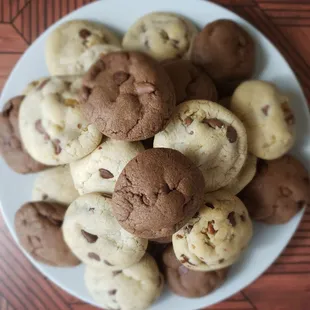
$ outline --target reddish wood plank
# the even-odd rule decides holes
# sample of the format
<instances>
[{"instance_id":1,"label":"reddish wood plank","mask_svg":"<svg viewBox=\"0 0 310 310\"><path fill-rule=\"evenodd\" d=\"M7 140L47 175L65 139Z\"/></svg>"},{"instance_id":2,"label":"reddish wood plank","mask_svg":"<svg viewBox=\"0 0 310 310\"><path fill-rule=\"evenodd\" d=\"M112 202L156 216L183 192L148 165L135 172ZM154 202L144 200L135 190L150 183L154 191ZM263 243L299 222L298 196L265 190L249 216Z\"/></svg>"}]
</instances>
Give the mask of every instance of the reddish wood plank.
<instances>
[{"instance_id":1,"label":"reddish wood plank","mask_svg":"<svg viewBox=\"0 0 310 310\"><path fill-rule=\"evenodd\" d=\"M0 24L0 51L8 53L12 52L22 52L26 49L27 45L17 32L12 26L13 25L5 24Z\"/></svg>"}]
</instances>

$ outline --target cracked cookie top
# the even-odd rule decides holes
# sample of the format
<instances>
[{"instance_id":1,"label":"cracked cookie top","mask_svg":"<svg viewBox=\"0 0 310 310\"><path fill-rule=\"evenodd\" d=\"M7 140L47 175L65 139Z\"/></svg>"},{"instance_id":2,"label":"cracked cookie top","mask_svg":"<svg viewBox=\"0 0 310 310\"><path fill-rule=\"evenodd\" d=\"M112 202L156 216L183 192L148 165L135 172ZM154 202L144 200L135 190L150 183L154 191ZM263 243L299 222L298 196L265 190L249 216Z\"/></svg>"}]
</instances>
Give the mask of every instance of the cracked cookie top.
<instances>
[{"instance_id":1,"label":"cracked cookie top","mask_svg":"<svg viewBox=\"0 0 310 310\"><path fill-rule=\"evenodd\" d=\"M113 212L120 224L127 230L133 234L144 238L155 239L169 236L182 227L197 211L201 206L203 199L204 181L201 173L192 162L179 152L171 149L156 148L142 152L128 163L122 172L116 184L113 196Z\"/></svg>"},{"instance_id":2,"label":"cracked cookie top","mask_svg":"<svg viewBox=\"0 0 310 310\"><path fill-rule=\"evenodd\" d=\"M240 199L226 191L218 191L206 194L204 200L204 205L184 227L173 235L173 247L177 258L188 269L199 271L208 271L220 269L231 265L238 260L242 252L248 244L253 234L252 227L252 223L246 208Z\"/></svg>"},{"instance_id":3,"label":"cracked cookie top","mask_svg":"<svg viewBox=\"0 0 310 310\"><path fill-rule=\"evenodd\" d=\"M209 76L200 68L191 63L191 61L187 60L177 60L173 61L170 61L163 64L164 68L168 74L174 86L176 95L176 99L177 105L187 100L197 99L201 99L208 100L216 102L218 98L216 88L213 82Z\"/></svg>"},{"instance_id":4,"label":"cracked cookie top","mask_svg":"<svg viewBox=\"0 0 310 310\"><path fill-rule=\"evenodd\" d=\"M72 253L63 238L62 229L63 220L66 209L63 205L53 202L37 201L39 202L30 202L23 205L17 212L15 216L15 228L17 236L22 247L36 260L43 263L54 266L74 266L79 264L80 262Z\"/></svg>"},{"instance_id":5,"label":"cracked cookie top","mask_svg":"<svg viewBox=\"0 0 310 310\"><path fill-rule=\"evenodd\" d=\"M175 94L173 86L167 74L164 70L157 62L146 55L138 52L116 52L104 56L92 66L84 78L81 96L82 101L81 108L84 115L90 122L94 123L101 132L114 139L135 141L146 139L151 137L164 128L170 117L175 106Z\"/></svg>"}]
</instances>

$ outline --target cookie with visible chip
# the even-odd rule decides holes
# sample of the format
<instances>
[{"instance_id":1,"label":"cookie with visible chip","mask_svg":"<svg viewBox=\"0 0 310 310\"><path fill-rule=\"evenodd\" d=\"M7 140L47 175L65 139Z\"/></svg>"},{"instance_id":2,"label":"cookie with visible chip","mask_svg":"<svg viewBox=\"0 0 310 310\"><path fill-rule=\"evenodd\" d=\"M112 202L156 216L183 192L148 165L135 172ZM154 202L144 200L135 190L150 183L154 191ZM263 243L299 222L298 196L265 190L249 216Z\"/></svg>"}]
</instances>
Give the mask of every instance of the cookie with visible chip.
<instances>
[{"instance_id":1,"label":"cookie with visible chip","mask_svg":"<svg viewBox=\"0 0 310 310\"><path fill-rule=\"evenodd\" d=\"M199 271L210 271L224 268L229 266L236 262L251 240L253 232L252 223L246 208L240 199L228 192L222 191L205 194L204 205L190 221L180 230L173 235L173 247L177 258L183 265L189 269Z\"/></svg>"},{"instance_id":2,"label":"cookie with visible chip","mask_svg":"<svg viewBox=\"0 0 310 310\"><path fill-rule=\"evenodd\" d=\"M197 28L193 24L193 23L182 16L175 14L164 12L154 12L143 16L130 27L124 36L122 44L125 49L140 51L148 54L154 58L161 61L166 59L187 58L189 54L192 44L194 38L198 32Z\"/></svg>"},{"instance_id":3,"label":"cookie with visible chip","mask_svg":"<svg viewBox=\"0 0 310 310\"><path fill-rule=\"evenodd\" d=\"M83 20L73 20L61 24L51 32L47 39L45 49L45 57L48 69L51 75L75 75L85 73L94 62L98 59L100 55L120 50L120 41L116 35L104 25L99 23Z\"/></svg>"},{"instance_id":4,"label":"cookie with visible chip","mask_svg":"<svg viewBox=\"0 0 310 310\"><path fill-rule=\"evenodd\" d=\"M227 185L238 175L245 162L247 154L247 138L246 131L242 123L233 113L216 103L204 100L191 100L178 105L173 116L164 130L154 136L154 147L163 147L175 149L182 153L192 160L203 173L205 181L205 191L208 192L214 191Z\"/></svg>"},{"instance_id":5,"label":"cookie with visible chip","mask_svg":"<svg viewBox=\"0 0 310 310\"><path fill-rule=\"evenodd\" d=\"M255 62L255 46L253 40L246 30L235 22L231 20L220 19L206 25L200 33L195 38L191 54L191 60L196 64L203 67L215 83L221 97L231 95L234 90L242 81L250 78L254 72Z\"/></svg>"},{"instance_id":6,"label":"cookie with visible chip","mask_svg":"<svg viewBox=\"0 0 310 310\"><path fill-rule=\"evenodd\" d=\"M49 169L40 173L37 175L33 186L32 195L32 200L37 201L41 200L46 201L50 201L59 203L67 207L79 196L79 192L75 189L70 171L69 165L65 165Z\"/></svg>"},{"instance_id":7,"label":"cookie with visible chip","mask_svg":"<svg viewBox=\"0 0 310 310\"><path fill-rule=\"evenodd\" d=\"M134 141L139 140L143 140L151 137L164 128L173 112L175 105L175 94L173 86L167 74L161 66L154 60L145 54L137 52L117 52L104 56L92 66L84 78L81 96L81 109L86 119L95 125L103 134L113 139Z\"/></svg>"},{"instance_id":8,"label":"cookie with visible chip","mask_svg":"<svg viewBox=\"0 0 310 310\"><path fill-rule=\"evenodd\" d=\"M227 268L206 272L194 271L187 268L179 262L175 255L174 251L172 246L170 246L163 252L163 257L164 273L169 287L172 291L178 295L191 298L205 296L220 287L226 279L228 272L229 268Z\"/></svg>"},{"instance_id":9,"label":"cookie with visible chip","mask_svg":"<svg viewBox=\"0 0 310 310\"><path fill-rule=\"evenodd\" d=\"M266 81L254 80L250 80L242 83L235 91L231 99L230 109L234 114L240 118L246 128L247 132L250 152L259 158L270 160L278 158L282 156L290 150L296 140L295 129L295 116L289 104L289 98L278 89L275 84Z\"/></svg>"},{"instance_id":10,"label":"cookie with visible chip","mask_svg":"<svg viewBox=\"0 0 310 310\"><path fill-rule=\"evenodd\" d=\"M90 294L99 305L105 309L140 310L148 309L151 304L155 302L160 295L163 289L164 281L162 274L159 271L155 261L150 255L146 254L139 262L125 269L113 271L107 270L99 270L91 268L87 265L85 272L85 284Z\"/></svg>"},{"instance_id":11,"label":"cookie with visible chip","mask_svg":"<svg viewBox=\"0 0 310 310\"><path fill-rule=\"evenodd\" d=\"M139 154L127 164L118 178L113 195L113 213L123 228L135 235L144 238L153 239L169 237L180 228L196 213L203 203L204 180L200 171L191 161L178 151L165 148L156 148L147 150Z\"/></svg>"},{"instance_id":12,"label":"cookie with visible chip","mask_svg":"<svg viewBox=\"0 0 310 310\"><path fill-rule=\"evenodd\" d=\"M25 148L34 159L46 165L57 165L69 163L79 159L87 155L93 151L101 141L102 135L94 125L85 120L81 113L79 105L78 92L82 82L80 77L74 76L66 77L51 77L46 79L39 84L36 89L30 92L24 99L20 109L19 120L19 126L22 140Z\"/></svg>"},{"instance_id":13,"label":"cookie with visible chip","mask_svg":"<svg viewBox=\"0 0 310 310\"><path fill-rule=\"evenodd\" d=\"M187 60L175 60L163 64L164 68L168 74L174 86L176 94L176 103L179 104L187 100L200 99L208 100L216 102L218 98L216 87L210 77L200 68L194 65L191 61Z\"/></svg>"},{"instance_id":14,"label":"cookie with visible chip","mask_svg":"<svg viewBox=\"0 0 310 310\"><path fill-rule=\"evenodd\" d=\"M252 218L270 224L283 224L287 222L294 216L304 207L310 207L310 192L309 173L299 161L290 155L286 155L278 159L270 161L258 160L257 172L253 180L244 188L242 192L238 195L245 204Z\"/></svg>"},{"instance_id":15,"label":"cookie with visible chip","mask_svg":"<svg viewBox=\"0 0 310 310\"><path fill-rule=\"evenodd\" d=\"M81 262L73 255L63 238L62 225L65 211L65 207L55 202L38 201L24 204L16 213L15 218L15 228L17 236L21 246L37 261L52 266L63 267L76 266Z\"/></svg>"},{"instance_id":16,"label":"cookie with visible chip","mask_svg":"<svg viewBox=\"0 0 310 310\"><path fill-rule=\"evenodd\" d=\"M148 243L147 239L142 239L131 234L122 228L112 214L111 203L111 198L103 194L95 193L91 193L79 197L68 208L65 215L63 226L64 239L74 254L85 264L97 269L116 270L128 267L136 263L142 258L146 251Z\"/></svg>"},{"instance_id":17,"label":"cookie with visible chip","mask_svg":"<svg viewBox=\"0 0 310 310\"><path fill-rule=\"evenodd\" d=\"M19 112L21 104L25 97L23 96L18 96L9 100L5 105L0 115L0 154L11 169L18 173L24 174L36 172L40 171L49 168L43 164L38 162L29 155L24 146L21 140L19 125Z\"/></svg>"},{"instance_id":18,"label":"cookie with visible chip","mask_svg":"<svg viewBox=\"0 0 310 310\"><path fill-rule=\"evenodd\" d=\"M127 163L137 155L144 150L142 143L136 142L119 141L108 138L104 138L104 141L89 155L81 159L70 164L70 169L74 184L80 195L93 192L113 193L115 184L120 174Z\"/></svg>"}]
</instances>

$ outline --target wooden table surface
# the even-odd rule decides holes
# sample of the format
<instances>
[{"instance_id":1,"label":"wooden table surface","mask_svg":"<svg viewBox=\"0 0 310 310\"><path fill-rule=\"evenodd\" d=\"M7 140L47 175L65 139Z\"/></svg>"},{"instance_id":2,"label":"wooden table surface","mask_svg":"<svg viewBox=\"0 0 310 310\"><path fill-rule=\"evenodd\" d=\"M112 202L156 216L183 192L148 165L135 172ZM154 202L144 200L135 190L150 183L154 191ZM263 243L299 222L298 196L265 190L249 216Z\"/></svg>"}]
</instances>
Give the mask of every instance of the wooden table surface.
<instances>
[{"instance_id":1,"label":"wooden table surface","mask_svg":"<svg viewBox=\"0 0 310 310\"><path fill-rule=\"evenodd\" d=\"M309 208L297 232L279 259L260 278L245 289L227 300L208 309L237 310L310 310L310 212ZM303 87L308 100L310 99L310 0L217 0L216 2L232 10L248 20L273 41L289 62L296 73ZM71 296L57 287L37 271L27 260L15 244L8 231L0 214L0 310L21 310L25 309L34 310L91 310L96 309ZM0 91L11 70L21 55L40 33L62 16L75 9L88 3L93 0L0 0Z\"/></svg>"}]
</instances>

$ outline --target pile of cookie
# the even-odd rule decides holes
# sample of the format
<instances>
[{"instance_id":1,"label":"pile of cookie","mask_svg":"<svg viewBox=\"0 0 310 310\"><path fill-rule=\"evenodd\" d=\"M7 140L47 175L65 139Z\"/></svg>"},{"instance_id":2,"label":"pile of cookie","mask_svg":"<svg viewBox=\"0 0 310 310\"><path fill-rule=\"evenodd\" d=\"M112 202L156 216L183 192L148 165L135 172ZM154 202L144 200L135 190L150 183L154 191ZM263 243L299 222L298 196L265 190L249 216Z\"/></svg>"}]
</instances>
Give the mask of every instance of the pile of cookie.
<instances>
[{"instance_id":1,"label":"pile of cookie","mask_svg":"<svg viewBox=\"0 0 310 310\"><path fill-rule=\"evenodd\" d=\"M271 224L282 224L287 222L302 208L310 203L309 178L306 170L299 161L287 154L295 142L295 119L287 97L273 84L266 81L252 80L255 66L255 42L241 26L230 20L218 20L208 24L199 32L192 22L181 16L169 13L157 12L141 17L127 32L122 41L104 25L88 21L76 20L64 23L53 30L46 42L46 62L51 76L30 83L21 95L10 100L5 106L0 117L0 148L2 156L9 166L19 174L39 172L33 188L32 201L25 204L16 212L15 223L16 231L20 244L37 261L54 266L76 266L82 262L86 265L85 284L97 303L108 309L146 309L161 295L165 279L173 293L188 297L206 296L225 281L230 266L236 263L249 244L252 236L252 219Z\"/></svg>"}]
</instances>

